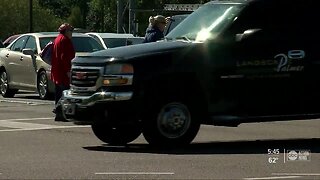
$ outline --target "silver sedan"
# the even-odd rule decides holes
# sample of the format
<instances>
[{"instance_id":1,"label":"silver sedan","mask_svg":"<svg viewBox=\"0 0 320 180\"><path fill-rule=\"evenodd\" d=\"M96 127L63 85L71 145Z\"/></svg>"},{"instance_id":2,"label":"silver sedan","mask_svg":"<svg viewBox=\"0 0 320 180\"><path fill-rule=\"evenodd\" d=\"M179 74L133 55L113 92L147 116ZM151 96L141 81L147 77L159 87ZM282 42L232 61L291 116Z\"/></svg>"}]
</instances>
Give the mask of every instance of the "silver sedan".
<instances>
[{"instance_id":1,"label":"silver sedan","mask_svg":"<svg viewBox=\"0 0 320 180\"><path fill-rule=\"evenodd\" d=\"M50 79L51 67L50 62L45 62L38 54L45 46L49 42L54 40L58 33L54 32L43 32L39 33L34 33L24 34L18 37L18 38L5 48L0 48L0 92L3 97L12 97L20 90L29 90L38 92L41 99L48 99L54 92L54 87L53 83ZM76 52L76 56L77 56L104 49L96 40L88 35L80 33L73 33L72 41Z\"/></svg>"}]
</instances>

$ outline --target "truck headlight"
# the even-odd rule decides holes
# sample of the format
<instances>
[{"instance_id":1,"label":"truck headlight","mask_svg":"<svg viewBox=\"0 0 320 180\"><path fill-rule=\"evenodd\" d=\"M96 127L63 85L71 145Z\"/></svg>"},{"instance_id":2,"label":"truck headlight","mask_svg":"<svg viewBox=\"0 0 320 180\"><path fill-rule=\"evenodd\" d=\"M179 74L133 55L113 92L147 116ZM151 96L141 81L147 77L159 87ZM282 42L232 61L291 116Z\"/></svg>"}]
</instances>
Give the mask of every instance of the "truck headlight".
<instances>
[{"instance_id":1,"label":"truck headlight","mask_svg":"<svg viewBox=\"0 0 320 180\"><path fill-rule=\"evenodd\" d=\"M132 65L128 64L111 64L106 66L105 71L103 78L103 85L108 86L114 86L131 85L132 83L133 76L134 70Z\"/></svg>"},{"instance_id":2,"label":"truck headlight","mask_svg":"<svg viewBox=\"0 0 320 180\"><path fill-rule=\"evenodd\" d=\"M107 65L105 69L105 75L109 75L124 74L132 74L134 73L133 66L129 64L109 64L111 65Z\"/></svg>"}]
</instances>

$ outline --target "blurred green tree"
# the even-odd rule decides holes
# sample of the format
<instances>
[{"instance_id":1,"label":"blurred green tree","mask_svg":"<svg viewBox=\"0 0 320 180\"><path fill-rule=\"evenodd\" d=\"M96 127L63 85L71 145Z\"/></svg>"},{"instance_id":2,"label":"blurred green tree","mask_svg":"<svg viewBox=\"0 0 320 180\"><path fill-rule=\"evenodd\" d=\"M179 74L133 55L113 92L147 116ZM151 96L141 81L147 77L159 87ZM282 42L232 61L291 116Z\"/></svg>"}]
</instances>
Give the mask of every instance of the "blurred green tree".
<instances>
[{"instance_id":1,"label":"blurred green tree","mask_svg":"<svg viewBox=\"0 0 320 180\"><path fill-rule=\"evenodd\" d=\"M39 0L39 3L41 7L51 10L55 16L61 18L61 19L65 19L71 24L75 27L82 28L86 28L86 20L87 14L89 10L88 4L89 4L91 0ZM70 23L69 20L73 20Z\"/></svg>"},{"instance_id":2,"label":"blurred green tree","mask_svg":"<svg viewBox=\"0 0 320 180\"><path fill-rule=\"evenodd\" d=\"M87 27L90 31L103 32L116 32L117 18L117 7L116 0L92 0L89 4L89 10L87 18Z\"/></svg>"},{"instance_id":3,"label":"blurred green tree","mask_svg":"<svg viewBox=\"0 0 320 180\"><path fill-rule=\"evenodd\" d=\"M5 40L9 36L14 34L18 34L25 33L29 32L29 0L1 0L0 13L1 11L0 22L2 25L0 29L0 39ZM56 31L58 27L62 20L53 15L52 11L43 8L39 6L38 0L33 0L33 28L34 32L45 31Z\"/></svg>"}]
</instances>

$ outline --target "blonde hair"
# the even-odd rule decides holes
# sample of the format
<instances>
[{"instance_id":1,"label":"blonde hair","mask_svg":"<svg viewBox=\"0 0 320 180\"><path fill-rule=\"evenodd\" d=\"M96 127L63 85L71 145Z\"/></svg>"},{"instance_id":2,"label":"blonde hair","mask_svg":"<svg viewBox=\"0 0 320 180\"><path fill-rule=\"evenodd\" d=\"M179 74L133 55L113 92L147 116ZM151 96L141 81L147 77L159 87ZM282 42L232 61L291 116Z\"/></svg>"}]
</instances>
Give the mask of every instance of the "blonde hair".
<instances>
[{"instance_id":1,"label":"blonde hair","mask_svg":"<svg viewBox=\"0 0 320 180\"><path fill-rule=\"evenodd\" d=\"M167 18L163 17L165 16L159 15L155 15L157 16L150 16L149 19L149 25L152 26L157 25L159 23L167 23Z\"/></svg>"}]
</instances>

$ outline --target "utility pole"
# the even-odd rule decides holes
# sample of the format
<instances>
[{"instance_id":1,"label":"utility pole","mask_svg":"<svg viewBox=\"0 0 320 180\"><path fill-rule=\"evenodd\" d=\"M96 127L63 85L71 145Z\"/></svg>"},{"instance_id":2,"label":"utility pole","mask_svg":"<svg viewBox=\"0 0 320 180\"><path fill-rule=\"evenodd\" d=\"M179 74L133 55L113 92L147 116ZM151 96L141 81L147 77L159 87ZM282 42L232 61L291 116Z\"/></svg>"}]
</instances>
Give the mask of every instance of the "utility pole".
<instances>
[{"instance_id":1,"label":"utility pole","mask_svg":"<svg viewBox=\"0 0 320 180\"><path fill-rule=\"evenodd\" d=\"M135 10L135 0L129 0L129 33L136 35L134 34L136 34L135 31L135 25L134 21L135 15L134 8Z\"/></svg>"},{"instance_id":2,"label":"utility pole","mask_svg":"<svg viewBox=\"0 0 320 180\"><path fill-rule=\"evenodd\" d=\"M121 33L124 31L122 30L123 24L123 20L122 13L124 9L122 8L124 7L123 4L124 6L123 0L117 0L117 33Z\"/></svg>"},{"instance_id":3,"label":"utility pole","mask_svg":"<svg viewBox=\"0 0 320 180\"><path fill-rule=\"evenodd\" d=\"M29 32L33 32L33 10L32 3L33 5L32 0L29 0Z\"/></svg>"}]
</instances>

